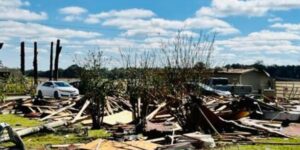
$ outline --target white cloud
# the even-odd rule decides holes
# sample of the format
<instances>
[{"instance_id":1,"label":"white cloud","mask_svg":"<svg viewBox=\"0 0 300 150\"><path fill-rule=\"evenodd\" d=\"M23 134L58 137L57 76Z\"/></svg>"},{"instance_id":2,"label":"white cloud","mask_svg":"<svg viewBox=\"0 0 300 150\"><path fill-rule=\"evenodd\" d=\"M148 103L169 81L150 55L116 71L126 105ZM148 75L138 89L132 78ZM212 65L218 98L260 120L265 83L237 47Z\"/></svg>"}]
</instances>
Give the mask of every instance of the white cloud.
<instances>
[{"instance_id":1,"label":"white cloud","mask_svg":"<svg viewBox=\"0 0 300 150\"><path fill-rule=\"evenodd\" d=\"M79 15L87 12L88 11L84 8L76 6L68 6L70 7L65 7L60 9L59 11L61 14L70 15Z\"/></svg>"},{"instance_id":2,"label":"white cloud","mask_svg":"<svg viewBox=\"0 0 300 150\"><path fill-rule=\"evenodd\" d=\"M211 32L215 32L226 35L229 34L239 33L239 30L235 28L228 23L220 19L212 17L202 16L196 16L188 18L184 20L172 20L156 17L155 13L150 10L134 8L133 9L119 10L113 10L105 12L101 12L97 14L90 14L83 22L90 24L95 24L99 23L103 26L117 27L118 29L125 30L119 35L131 37L136 36L156 36L160 35L165 36L173 36L177 30L186 30L193 35L198 35L194 34L193 30L210 30ZM72 20L76 18L66 18L68 20Z\"/></svg>"},{"instance_id":3,"label":"white cloud","mask_svg":"<svg viewBox=\"0 0 300 150\"><path fill-rule=\"evenodd\" d=\"M23 8L21 7L28 6L31 4L28 2L23 2L20 0L0 0L0 19L3 20L17 20L28 21L43 20L47 19L47 14L44 12L38 12L40 13L30 11Z\"/></svg>"},{"instance_id":4,"label":"white cloud","mask_svg":"<svg viewBox=\"0 0 300 150\"><path fill-rule=\"evenodd\" d=\"M251 33L246 36L242 37L237 37L225 40L216 41L216 47L218 47L218 49L226 50L237 51L248 53L253 52L258 52L279 53L299 53L300 51L300 45L295 42L300 41L300 37L299 35L287 32L278 32L266 30L261 30L263 31L255 32Z\"/></svg>"},{"instance_id":5,"label":"white cloud","mask_svg":"<svg viewBox=\"0 0 300 150\"><path fill-rule=\"evenodd\" d=\"M208 17L203 17L199 18L189 18L183 21L173 20L168 20L160 18L142 19L120 18L114 18L103 21L102 25L107 26L111 26L126 30L122 35L130 36L141 35L149 36L166 35L172 36L175 34L170 34L182 29L191 30L198 30L207 29L217 33L226 34L238 33L239 31L226 22L223 21L219 19Z\"/></svg>"},{"instance_id":6,"label":"white cloud","mask_svg":"<svg viewBox=\"0 0 300 150\"><path fill-rule=\"evenodd\" d=\"M184 24L186 28L195 29L212 29L213 32L215 32L223 34L229 34L238 33L239 31L239 30L233 27L228 23L222 20L215 18L210 17L206 17L202 16L203 17L189 18L184 21Z\"/></svg>"},{"instance_id":7,"label":"white cloud","mask_svg":"<svg viewBox=\"0 0 300 150\"><path fill-rule=\"evenodd\" d=\"M298 24L284 23L276 23L270 26L273 28L283 29L290 32L300 32L300 23Z\"/></svg>"},{"instance_id":8,"label":"white cloud","mask_svg":"<svg viewBox=\"0 0 300 150\"><path fill-rule=\"evenodd\" d=\"M133 41L128 40L130 39L120 38L115 38L111 39L93 39L85 41L82 43L89 45L94 45L104 48L114 48L112 47L116 48L120 47L121 48L126 48L135 47L136 45L137 44Z\"/></svg>"},{"instance_id":9,"label":"white cloud","mask_svg":"<svg viewBox=\"0 0 300 150\"><path fill-rule=\"evenodd\" d=\"M62 19L65 21L69 22L78 21L82 20L82 17L78 16L77 16L69 15L71 16L66 16Z\"/></svg>"},{"instance_id":10,"label":"white cloud","mask_svg":"<svg viewBox=\"0 0 300 150\"><path fill-rule=\"evenodd\" d=\"M89 11L84 8L76 6L68 6L70 7L66 7L59 9L59 13L63 14L64 15L65 15L63 19L65 21L70 22L77 21L81 21L83 19L82 16L84 14L88 12Z\"/></svg>"},{"instance_id":11,"label":"white cloud","mask_svg":"<svg viewBox=\"0 0 300 150\"><path fill-rule=\"evenodd\" d=\"M300 1L298 0L213 0L210 7L203 7L197 11L197 15L200 16L212 16L217 17L236 16L263 16L269 12L272 11L284 11L296 8L300 8Z\"/></svg>"},{"instance_id":12,"label":"white cloud","mask_svg":"<svg viewBox=\"0 0 300 150\"><path fill-rule=\"evenodd\" d=\"M4 36L10 38L31 39L37 39L38 41L51 39L62 38L60 39L80 38L84 38L88 39L89 38L93 38L97 37L101 35L100 33L92 32L88 32L76 30L68 29L59 29L39 24L35 23L24 23L13 21L0 21L0 28L1 36Z\"/></svg>"},{"instance_id":13,"label":"white cloud","mask_svg":"<svg viewBox=\"0 0 300 150\"><path fill-rule=\"evenodd\" d=\"M89 17L85 19L84 22L88 24L95 24L100 23L100 20L98 18L94 17Z\"/></svg>"},{"instance_id":14,"label":"white cloud","mask_svg":"<svg viewBox=\"0 0 300 150\"><path fill-rule=\"evenodd\" d=\"M279 17L271 17L273 18L269 18L268 21L268 22L272 22L270 23L275 22L279 22L283 21L283 19Z\"/></svg>"},{"instance_id":15,"label":"white cloud","mask_svg":"<svg viewBox=\"0 0 300 150\"><path fill-rule=\"evenodd\" d=\"M84 21L87 23L92 23L90 24L97 23L98 23L102 20L100 19L111 18L132 18L130 19L137 18L149 18L155 16L155 12L154 14L151 10L140 9L134 8L133 9L119 10L113 10L106 12L101 12L97 14L90 14L86 20Z\"/></svg>"}]
</instances>

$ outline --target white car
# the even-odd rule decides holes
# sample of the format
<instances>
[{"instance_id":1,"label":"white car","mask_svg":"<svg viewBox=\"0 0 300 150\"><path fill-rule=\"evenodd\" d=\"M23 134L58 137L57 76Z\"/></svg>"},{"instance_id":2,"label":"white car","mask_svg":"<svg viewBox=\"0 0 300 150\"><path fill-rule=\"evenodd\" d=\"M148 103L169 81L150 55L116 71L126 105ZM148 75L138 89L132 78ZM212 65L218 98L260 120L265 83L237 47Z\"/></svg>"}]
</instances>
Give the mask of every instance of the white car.
<instances>
[{"instance_id":1,"label":"white car","mask_svg":"<svg viewBox=\"0 0 300 150\"><path fill-rule=\"evenodd\" d=\"M79 90L66 82L62 81L50 81L40 84L37 88L37 94L38 98L43 98L44 96L49 97L53 97L56 99L60 99L61 97L76 98L79 94Z\"/></svg>"}]
</instances>

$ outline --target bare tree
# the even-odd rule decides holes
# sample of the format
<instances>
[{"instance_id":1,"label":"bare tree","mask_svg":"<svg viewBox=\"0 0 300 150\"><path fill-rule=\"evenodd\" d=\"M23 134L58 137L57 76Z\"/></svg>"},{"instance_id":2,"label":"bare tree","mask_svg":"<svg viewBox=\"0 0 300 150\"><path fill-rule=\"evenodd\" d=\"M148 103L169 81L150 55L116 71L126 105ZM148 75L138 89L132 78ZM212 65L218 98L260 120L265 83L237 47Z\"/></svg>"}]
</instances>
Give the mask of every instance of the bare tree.
<instances>
[{"instance_id":1,"label":"bare tree","mask_svg":"<svg viewBox=\"0 0 300 150\"><path fill-rule=\"evenodd\" d=\"M161 51L162 55L160 59L162 64L165 68L163 69L167 87L168 87L170 93L174 94L176 93L183 94L184 90L183 83L194 81L198 81L207 76L207 68L209 68L211 64L211 58L213 51L213 47L215 39L215 34L210 35L202 32L200 33L198 38L197 38L183 34L180 30L175 38L169 41L161 43Z\"/></svg>"}]
</instances>

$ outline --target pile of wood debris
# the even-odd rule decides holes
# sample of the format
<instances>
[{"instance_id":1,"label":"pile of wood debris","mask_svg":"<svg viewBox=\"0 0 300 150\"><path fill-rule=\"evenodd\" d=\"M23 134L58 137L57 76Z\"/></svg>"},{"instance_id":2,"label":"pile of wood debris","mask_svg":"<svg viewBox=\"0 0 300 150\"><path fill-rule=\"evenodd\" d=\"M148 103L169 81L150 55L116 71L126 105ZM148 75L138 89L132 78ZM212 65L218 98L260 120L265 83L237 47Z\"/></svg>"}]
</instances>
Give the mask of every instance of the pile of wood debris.
<instances>
[{"instance_id":1,"label":"pile of wood debris","mask_svg":"<svg viewBox=\"0 0 300 150\"><path fill-rule=\"evenodd\" d=\"M300 114L296 105L286 104L281 105L273 103L268 103L249 97L233 97L211 96L203 96L199 97L190 95L180 97L166 96L162 103L150 103L147 115L143 120L144 124L143 129L143 136L139 136L136 132L136 123L134 123L133 111L130 102L126 98L120 97L106 97L106 103L103 121L105 129L111 132L113 136L110 140L98 139L90 143L58 145L50 145L54 149L71 149L75 147L75 149L159 149L186 148L212 148L220 145L240 143L248 144L250 143L255 144L252 137L281 137L300 136L294 132L300 130L300 125L296 123L300 121ZM92 121L90 117L89 106L91 102L83 98L76 99L64 99L60 100L42 99L23 99L13 100L0 104L0 113L5 115L9 113L23 115L21 116L37 119L44 122L44 125L18 130L15 132L22 137L46 130L50 131L59 126L68 126L79 123L87 127L91 127ZM0 142L7 141L10 139L7 135L1 137Z\"/></svg>"}]
</instances>

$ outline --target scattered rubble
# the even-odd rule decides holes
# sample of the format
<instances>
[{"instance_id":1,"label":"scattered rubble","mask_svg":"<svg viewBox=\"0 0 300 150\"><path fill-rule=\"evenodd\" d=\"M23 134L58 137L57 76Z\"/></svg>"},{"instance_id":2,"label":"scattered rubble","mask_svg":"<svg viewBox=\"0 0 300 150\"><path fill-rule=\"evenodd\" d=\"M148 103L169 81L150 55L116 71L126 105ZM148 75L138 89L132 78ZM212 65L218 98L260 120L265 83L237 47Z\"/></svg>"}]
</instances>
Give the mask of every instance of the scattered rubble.
<instances>
[{"instance_id":1,"label":"scattered rubble","mask_svg":"<svg viewBox=\"0 0 300 150\"><path fill-rule=\"evenodd\" d=\"M179 97L170 96L170 95L164 97L164 101L160 103L154 101L148 104L149 109L144 120L143 133L138 133L134 119L132 107L128 99L123 97L119 97L107 96L103 122L103 128L112 133L112 137L108 139L98 139L89 143L74 143L59 145L46 145L52 149L117 149L162 149L185 148L213 148L222 145L221 143L229 143L233 144L240 143L248 144L250 143L255 144L253 137L286 137L299 136L298 132L300 129L298 108L300 108L297 103L293 104L266 102L246 96L241 97L229 96L221 96L217 95L204 95L200 97L193 95L187 95ZM45 123L41 126L19 129L14 133L21 137L41 132L51 132L55 131L57 127L64 126L70 129L73 124L80 124L86 128L90 128L92 123L89 106L91 105L91 101L85 98L53 100L49 99L37 99L28 98L12 100L0 104L0 114L17 114L26 117L40 120ZM12 140L6 132L0 138L1 142Z\"/></svg>"}]
</instances>

